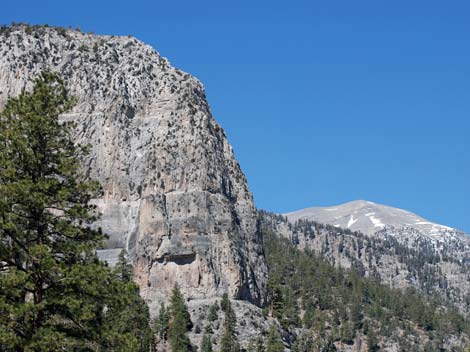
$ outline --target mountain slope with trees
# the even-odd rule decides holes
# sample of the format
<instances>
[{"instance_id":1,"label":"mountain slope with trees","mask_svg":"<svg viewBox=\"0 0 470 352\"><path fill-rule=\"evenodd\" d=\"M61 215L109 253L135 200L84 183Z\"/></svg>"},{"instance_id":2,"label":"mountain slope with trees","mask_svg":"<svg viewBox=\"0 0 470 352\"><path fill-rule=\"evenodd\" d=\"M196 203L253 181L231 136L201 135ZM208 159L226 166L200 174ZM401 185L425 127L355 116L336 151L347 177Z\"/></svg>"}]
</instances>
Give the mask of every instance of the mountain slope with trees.
<instances>
[{"instance_id":1,"label":"mountain slope with trees","mask_svg":"<svg viewBox=\"0 0 470 352\"><path fill-rule=\"evenodd\" d=\"M421 235L419 231L408 228L400 229L385 228L371 236L330 225L302 219L293 223L288 221L285 216L259 211L259 218L263 226L287 238L299 248L311 250L338 267L353 269L362 276L376 279L392 287L401 289L412 288L429 297L437 297L446 304L454 305L465 317L470 315L470 265L468 248L463 241L455 241L442 242L439 246L430 241L428 237Z\"/></svg>"},{"instance_id":2,"label":"mountain slope with trees","mask_svg":"<svg viewBox=\"0 0 470 352\"><path fill-rule=\"evenodd\" d=\"M391 288L375 279L363 277L355 270L338 268L309 249L300 250L289 240L264 227L263 235L269 271L268 285L270 294L270 303L265 309L279 321L285 332L295 335L292 346L292 351L322 351L355 349L373 351L386 350L417 351L463 350L469 343L470 323L451 306L443 306L442 301L424 298L417 290L410 288L404 291Z\"/></svg>"}]
</instances>

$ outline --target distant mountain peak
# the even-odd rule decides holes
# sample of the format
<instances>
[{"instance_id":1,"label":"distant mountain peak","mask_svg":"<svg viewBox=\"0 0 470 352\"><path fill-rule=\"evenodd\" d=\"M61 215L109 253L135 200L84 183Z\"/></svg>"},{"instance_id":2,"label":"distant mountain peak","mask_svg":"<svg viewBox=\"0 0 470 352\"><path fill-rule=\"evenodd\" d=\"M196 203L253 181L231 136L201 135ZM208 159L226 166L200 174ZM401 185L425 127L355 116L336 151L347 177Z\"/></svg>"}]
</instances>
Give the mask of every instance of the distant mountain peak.
<instances>
[{"instance_id":1,"label":"distant mountain peak","mask_svg":"<svg viewBox=\"0 0 470 352\"><path fill-rule=\"evenodd\" d=\"M430 235L441 235L447 232L461 232L453 228L443 225L437 224L423 218L412 212L401 209L364 200L356 200L346 203L329 207L316 207L308 208L284 214L292 222L302 219L311 220L332 225L338 227L361 232L365 234L371 235L382 229L391 227L396 228L409 228L417 230Z\"/></svg>"}]
</instances>

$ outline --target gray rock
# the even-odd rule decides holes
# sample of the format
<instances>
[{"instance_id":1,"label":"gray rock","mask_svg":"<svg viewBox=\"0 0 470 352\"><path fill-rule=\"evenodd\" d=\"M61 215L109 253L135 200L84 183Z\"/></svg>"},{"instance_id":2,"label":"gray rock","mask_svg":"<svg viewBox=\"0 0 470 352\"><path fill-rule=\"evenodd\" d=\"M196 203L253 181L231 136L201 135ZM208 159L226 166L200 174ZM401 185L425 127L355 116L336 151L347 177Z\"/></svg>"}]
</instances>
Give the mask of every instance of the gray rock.
<instances>
[{"instance_id":1,"label":"gray rock","mask_svg":"<svg viewBox=\"0 0 470 352\"><path fill-rule=\"evenodd\" d=\"M174 285L178 284L188 299L214 298L227 291L234 298L247 300L258 305L264 303L267 271L256 216L256 210L244 176L222 129L212 116L202 85L196 78L173 67L151 47L134 38L85 34L77 31L40 27L27 31L25 26L19 25L0 35L0 109L6 99L32 87L32 80L43 70L58 72L64 79L69 90L77 99L77 104L71 112L63 116L63 120L76 122L75 138L78 143L91 145L92 152L83 162L84 173L102 184L104 196L94 201L102 215L98 225L110 236L106 251L100 253L112 263L122 247L128 250L133 261L135 278L154 314L159 301L165 300Z\"/></svg>"}]
</instances>

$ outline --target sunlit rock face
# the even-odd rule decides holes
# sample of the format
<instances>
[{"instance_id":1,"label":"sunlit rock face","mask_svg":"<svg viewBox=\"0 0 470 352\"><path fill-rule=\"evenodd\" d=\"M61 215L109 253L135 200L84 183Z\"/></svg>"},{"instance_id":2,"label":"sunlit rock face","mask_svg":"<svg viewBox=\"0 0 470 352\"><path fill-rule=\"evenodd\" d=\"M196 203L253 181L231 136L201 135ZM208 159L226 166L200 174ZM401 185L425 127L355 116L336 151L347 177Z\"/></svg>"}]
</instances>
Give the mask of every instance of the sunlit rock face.
<instances>
[{"instance_id":1,"label":"sunlit rock face","mask_svg":"<svg viewBox=\"0 0 470 352\"><path fill-rule=\"evenodd\" d=\"M245 178L222 129L211 115L202 84L195 78L173 67L151 47L131 37L99 36L76 31L42 27L34 28L19 25L4 29L0 37L0 108L6 99L32 87L32 81L43 69L60 73L77 102L73 110L62 118L77 122L75 137L78 143L91 144L92 152L82 163L86 174L100 182L105 193L95 202L102 215L98 225L110 236L107 248L99 254L112 263L122 247L129 251L134 267L135 278L152 310L166 297L176 283L189 299L202 299L228 292L235 298L245 299L259 305L264 302L267 271L252 197Z\"/></svg>"}]
</instances>

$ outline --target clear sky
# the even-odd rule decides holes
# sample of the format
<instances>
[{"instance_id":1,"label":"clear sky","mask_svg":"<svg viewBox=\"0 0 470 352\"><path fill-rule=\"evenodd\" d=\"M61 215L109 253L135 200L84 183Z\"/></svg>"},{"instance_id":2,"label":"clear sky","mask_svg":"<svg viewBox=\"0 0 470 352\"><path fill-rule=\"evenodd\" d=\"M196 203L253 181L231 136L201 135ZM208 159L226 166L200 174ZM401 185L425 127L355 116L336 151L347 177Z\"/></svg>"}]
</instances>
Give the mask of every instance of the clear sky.
<instances>
[{"instance_id":1,"label":"clear sky","mask_svg":"<svg viewBox=\"0 0 470 352\"><path fill-rule=\"evenodd\" d=\"M175 66L196 76L204 83L214 116L224 128L247 177L258 207L277 212L285 212L311 206L327 206L357 199L364 199L411 210L428 219L470 231L470 1L401 0L389 1L274 1L141 1L89 1L8 0L1 3L0 22L9 24L13 21L78 27L101 34L132 35L152 45Z\"/></svg>"}]
</instances>

